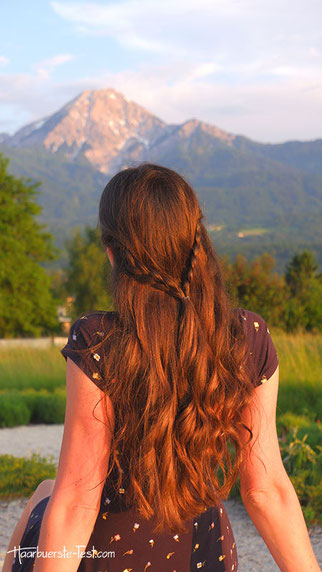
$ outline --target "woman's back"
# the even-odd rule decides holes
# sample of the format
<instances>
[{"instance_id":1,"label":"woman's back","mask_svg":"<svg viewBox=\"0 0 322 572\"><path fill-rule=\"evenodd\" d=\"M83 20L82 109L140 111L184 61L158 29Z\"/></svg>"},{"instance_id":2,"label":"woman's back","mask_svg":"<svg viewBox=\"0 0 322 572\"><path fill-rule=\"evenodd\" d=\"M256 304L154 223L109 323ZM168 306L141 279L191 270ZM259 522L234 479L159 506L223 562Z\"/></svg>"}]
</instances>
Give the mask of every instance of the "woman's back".
<instances>
[{"instance_id":1,"label":"woman's back","mask_svg":"<svg viewBox=\"0 0 322 572\"><path fill-rule=\"evenodd\" d=\"M148 570L186 572L199 569L215 571L224 570L237 570L237 551L232 529L223 504L208 508L202 513L186 521L187 533L153 533L155 519L147 520L141 517L135 507L127 508L125 499L129 480L128 467L124 463L121 486L117 485L117 472L115 466L105 483L101 500L101 507L87 550L94 546L97 551L112 551L116 555L107 557L103 568L112 572L122 570ZM64 358L70 357L100 389L104 388L104 372L103 345L101 353L95 348L92 352L92 362L72 350L94 347L104 337L116 316L116 312L94 312L80 317L71 327L68 342L62 350ZM265 382L274 372L278 364L277 355L265 321L259 315L237 307L235 311L244 329L247 341L249 369L252 373L255 386ZM83 559L80 570L98 570L97 566L103 566L102 559L96 562L89 559Z\"/></svg>"}]
</instances>

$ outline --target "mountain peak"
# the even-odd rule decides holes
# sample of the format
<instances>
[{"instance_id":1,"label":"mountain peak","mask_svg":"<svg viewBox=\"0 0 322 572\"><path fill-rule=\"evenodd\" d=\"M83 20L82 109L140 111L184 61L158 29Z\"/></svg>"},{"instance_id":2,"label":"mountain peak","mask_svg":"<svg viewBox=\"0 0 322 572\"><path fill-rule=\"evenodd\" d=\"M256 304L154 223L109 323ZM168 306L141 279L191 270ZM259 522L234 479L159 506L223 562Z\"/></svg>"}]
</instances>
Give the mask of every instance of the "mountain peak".
<instances>
[{"instance_id":1,"label":"mountain peak","mask_svg":"<svg viewBox=\"0 0 322 572\"><path fill-rule=\"evenodd\" d=\"M110 98L112 100L117 99L129 102L131 101L121 93L113 88L101 88L103 89L92 90L88 89L83 91L75 98L70 102L70 104L75 102L79 100L83 101L87 100L88 101L94 98L101 99L106 99Z\"/></svg>"},{"instance_id":2,"label":"mountain peak","mask_svg":"<svg viewBox=\"0 0 322 572\"><path fill-rule=\"evenodd\" d=\"M105 174L112 173L128 164L149 156L151 147L158 145L167 146L170 140L177 137L188 141L194 135L200 136L205 133L231 146L235 136L195 118L190 119L179 125L168 125L143 107L132 101L113 88L92 90L88 89L83 91L52 115L27 125L18 131L11 137L5 139L7 145L15 147L29 147L37 145L42 145L48 150L54 153L60 150L69 158L73 160L79 156L83 156L98 170Z\"/></svg>"},{"instance_id":3,"label":"mountain peak","mask_svg":"<svg viewBox=\"0 0 322 572\"><path fill-rule=\"evenodd\" d=\"M184 137L188 137L197 131L202 131L210 135L215 138L223 141L230 146L236 137L235 135L222 130L216 126L206 123L195 118L185 121L180 127L180 132Z\"/></svg>"},{"instance_id":4,"label":"mountain peak","mask_svg":"<svg viewBox=\"0 0 322 572\"><path fill-rule=\"evenodd\" d=\"M9 144L13 146L31 146L42 143L50 152L55 152L61 149L69 157L73 159L80 154L84 155L92 165L102 172L107 173L116 168L117 158L121 150L130 140L148 146L158 138L166 124L139 105L129 100L116 90L110 88L95 90L85 90L51 116L40 121L32 123L21 129L12 137Z\"/></svg>"}]
</instances>

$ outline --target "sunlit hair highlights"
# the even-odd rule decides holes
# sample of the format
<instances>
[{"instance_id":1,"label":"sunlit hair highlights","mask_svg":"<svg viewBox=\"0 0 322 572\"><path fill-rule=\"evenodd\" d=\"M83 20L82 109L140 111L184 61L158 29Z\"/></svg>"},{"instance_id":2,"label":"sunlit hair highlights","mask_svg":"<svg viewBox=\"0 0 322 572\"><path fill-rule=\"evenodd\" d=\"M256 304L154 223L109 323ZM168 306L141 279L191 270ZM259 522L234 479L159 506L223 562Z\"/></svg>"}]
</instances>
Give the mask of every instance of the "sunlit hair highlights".
<instances>
[{"instance_id":1,"label":"sunlit hair highlights","mask_svg":"<svg viewBox=\"0 0 322 572\"><path fill-rule=\"evenodd\" d=\"M242 455L241 432L242 426L241 412L249 400L253 386L245 371L246 351L241 325L232 308L225 290L220 265L203 222L203 216L195 192L182 176L170 169L157 165L144 163L137 167L125 169L111 179L102 193L99 208L99 220L103 245L112 247L114 258L112 284L115 312L101 346L104 350L106 375L105 386L114 407L116 422L111 451L112 466L118 468L118 487L122 485L123 474L119 469L127 470L129 479L125 497L130 507L133 503L145 518L156 517L155 531L185 531L184 522L216 504L219 499L226 498L237 477Z\"/></svg>"}]
</instances>

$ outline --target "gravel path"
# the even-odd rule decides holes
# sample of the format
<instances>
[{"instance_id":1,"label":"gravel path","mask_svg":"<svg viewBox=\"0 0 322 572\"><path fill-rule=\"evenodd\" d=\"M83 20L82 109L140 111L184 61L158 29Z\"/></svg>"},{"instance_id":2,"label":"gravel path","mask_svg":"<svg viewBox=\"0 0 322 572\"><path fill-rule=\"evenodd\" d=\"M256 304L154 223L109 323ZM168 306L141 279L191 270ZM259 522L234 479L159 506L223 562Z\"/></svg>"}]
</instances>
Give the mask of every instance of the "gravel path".
<instances>
[{"instance_id":1,"label":"gravel path","mask_svg":"<svg viewBox=\"0 0 322 572\"><path fill-rule=\"evenodd\" d=\"M255 528L241 502L234 500L230 500L224 503L231 522L238 550L239 565L238 572L275 572L279 570L272 558L265 544ZM30 456L34 451L46 457L53 455L55 462L58 462L63 430L63 425L32 425L0 429L0 454L12 454L16 456ZM22 498L10 502L0 501L1 518L0 523L0 564L2 565L9 541L17 520L23 509L28 499ZM322 528L315 527L310 530L310 536L315 553L321 567L322 561Z\"/></svg>"},{"instance_id":2,"label":"gravel path","mask_svg":"<svg viewBox=\"0 0 322 572\"><path fill-rule=\"evenodd\" d=\"M45 457L54 456L54 461L58 463L63 433L63 424L55 425L38 424L36 425L26 425L10 428L4 428L0 429L0 454L10 454L19 457L27 457L34 453L38 453Z\"/></svg>"}]
</instances>

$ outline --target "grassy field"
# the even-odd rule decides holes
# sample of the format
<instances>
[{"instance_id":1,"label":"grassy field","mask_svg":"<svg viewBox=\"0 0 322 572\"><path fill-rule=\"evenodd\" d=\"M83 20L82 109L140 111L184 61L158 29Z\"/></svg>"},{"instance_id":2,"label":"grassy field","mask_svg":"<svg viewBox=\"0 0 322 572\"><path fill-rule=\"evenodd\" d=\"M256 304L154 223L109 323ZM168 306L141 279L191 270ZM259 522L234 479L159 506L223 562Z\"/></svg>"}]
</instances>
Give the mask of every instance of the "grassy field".
<instances>
[{"instance_id":1,"label":"grassy field","mask_svg":"<svg viewBox=\"0 0 322 572\"><path fill-rule=\"evenodd\" d=\"M270 232L270 230L266 228L258 227L256 228L243 228L238 231L237 236L243 237L250 236L260 236L269 232Z\"/></svg>"},{"instance_id":2,"label":"grassy field","mask_svg":"<svg viewBox=\"0 0 322 572\"><path fill-rule=\"evenodd\" d=\"M271 331L272 337L278 352L280 365L280 388L278 406L278 415L290 411L297 414L306 414L312 421L317 420L318 412L322 412L322 375L321 371L322 357L322 335L299 334L293 335ZM56 346L49 349L32 349L24 348L20 350L12 349L0 349L0 394L28 390L45 390L50 393L59 390L63 391L65 386L65 360Z\"/></svg>"},{"instance_id":3,"label":"grassy field","mask_svg":"<svg viewBox=\"0 0 322 572\"><path fill-rule=\"evenodd\" d=\"M280 386L277 413L277 424L283 461L300 498L306 519L309 523L321 521L322 475L322 430L319 416L322 410L322 381L321 377L322 349L322 335L299 334L289 335L271 330L271 334L278 353L280 366ZM65 360L56 346L45 350L24 348L18 351L0 349L0 427L40 422L45 423L63 423L65 407ZM53 477L53 466L47 464L47 460L36 458L33 466L33 461L19 460L10 456L2 456L2 469L0 473L0 497L17 496L33 491L40 480ZM8 484L16 473L21 475L21 463L25 463L24 470L28 478L28 486L25 479L12 489Z\"/></svg>"},{"instance_id":4,"label":"grassy field","mask_svg":"<svg viewBox=\"0 0 322 572\"><path fill-rule=\"evenodd\" d=\"M318 417L322 410L322 335L304 334L288 335L284 333L275 333L271 331L272 337L279 356L280 370L280 386L278 404L278 415L285 413L288 411L299 414L305 414L313 421L317 421Z\"/></svg>"},{"instance_id":5,"label":"grassy field","mask_svg":"<svg viewBox=\"0 0 322 572\"><path fill-rule=\"evenodd\" d=\"M21 349L7 349L0 348L0 390L20 390L31 388L37 390L44 389L51 391L60 386L65 386L65 375L66 363L64 358L60 353L59 348L54 346L47 349L38 349L22 347Z\"/></svg>"}]
</instances>

